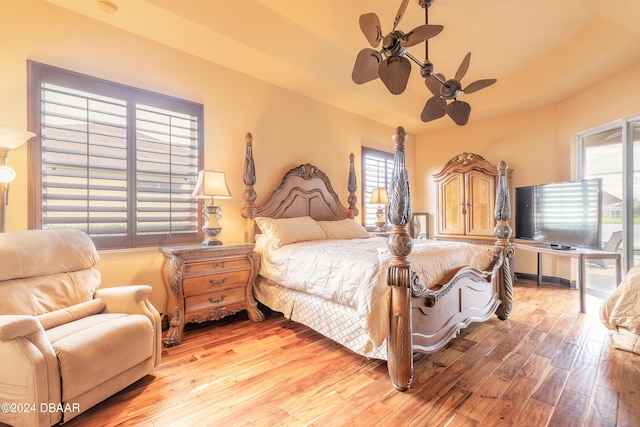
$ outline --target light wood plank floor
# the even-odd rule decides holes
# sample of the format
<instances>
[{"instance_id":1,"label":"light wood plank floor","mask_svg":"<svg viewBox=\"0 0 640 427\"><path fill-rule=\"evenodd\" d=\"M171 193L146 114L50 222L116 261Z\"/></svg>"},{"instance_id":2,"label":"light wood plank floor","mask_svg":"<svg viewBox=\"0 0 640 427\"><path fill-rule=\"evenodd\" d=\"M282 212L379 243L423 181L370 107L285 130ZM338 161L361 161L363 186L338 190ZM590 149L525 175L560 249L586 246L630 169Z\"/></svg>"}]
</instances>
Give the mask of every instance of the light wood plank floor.
<instances>
[{"instance_id":1,"label":"light wood plank floor","mask_svg":"<svg viewBox=\"0 0 640 427\"><path fill-rule=\"evenodd\" d=\"M386 363L357 356L306 327L287 320L277 313L267 313L267 320L259 324L251 323L243 313L217 322L190 326L181 345L164 350L162 364L150 375L71 421L68 426L94 425L179 426L401 426L640 426L640 357L611 347L611 332L604 328L597 316L601 300L589 296L587 314L578 313L578 291L552 285L537 286L521 280L516 283L514 308L510 320L502 322L496 319L469 327L445 348L433 354L415 356L415 373L412 388L404 393L392 389L386 370Z\"/></svg>"}]
</instances>

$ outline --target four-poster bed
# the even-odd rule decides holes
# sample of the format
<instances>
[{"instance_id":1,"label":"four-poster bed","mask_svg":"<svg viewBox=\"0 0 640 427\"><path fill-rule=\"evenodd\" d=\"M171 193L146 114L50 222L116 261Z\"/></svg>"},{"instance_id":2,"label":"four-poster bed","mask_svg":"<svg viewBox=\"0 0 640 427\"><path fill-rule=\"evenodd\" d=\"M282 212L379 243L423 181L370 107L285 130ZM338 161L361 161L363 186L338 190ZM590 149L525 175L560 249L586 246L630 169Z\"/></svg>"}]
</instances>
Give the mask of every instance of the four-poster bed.
<instances>
[{"instance_id":1,"label":"four-poster bed","mask_svg":"<svg viewBox=\"0 0 640 427\"><path fill-rule=\"evenodd\" d=\"M342 205L327 176L312 164L301 165L288 171L267 202L257 207L255 190L256 176L252 149L253 137L247 133L244 181L246 186L242 214L247 220L245 240L253 243L261 257L262 268L254 287L256 298L271 309L284 313L285 317L307 325L359 354L387 360L392 383L398 390L407 390L411 384L414 352L432 352L444 346L470 323L485 321L495 313L503 321L509 316L513 301L512 278L508 262L514 252L509 240L511 232L508 222L510 215L509 195L506 178L507 166L503 161L498 166L496 207L495 250L491 257L485 249L465 243L411 240L407 229L412 213L408 176L405 165L406 133L398 126L393 136L395 153L392 184L389 190L388 221L392 226L389 238L361 236L353 219L358 214L354 165L354 154L350 155L348 208ZM314 232L316 226L324 231L321 238L300 236ZM329 270L314 270L326 265Z\"/></svg>"}]
</instances>

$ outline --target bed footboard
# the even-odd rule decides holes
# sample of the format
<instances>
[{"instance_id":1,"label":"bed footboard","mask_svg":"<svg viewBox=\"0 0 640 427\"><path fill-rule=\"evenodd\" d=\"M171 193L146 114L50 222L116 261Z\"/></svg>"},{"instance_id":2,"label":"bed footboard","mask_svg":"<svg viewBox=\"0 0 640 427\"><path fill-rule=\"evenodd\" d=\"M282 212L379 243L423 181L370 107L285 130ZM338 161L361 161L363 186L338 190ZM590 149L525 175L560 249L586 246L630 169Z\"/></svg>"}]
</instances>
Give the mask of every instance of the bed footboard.
<instances>
[{"instance_id":1,"label":"bed footboard","mask_svg":"<svg viewBox=\"0 0 640 427\"><path fill-rule=\"evenodd\" d=\"M487 320L495 313L502 321L509 316L513 303L512 276L509 259L513 257L514 250L510 242L511 230L508 221L510 214L509 194L506 178L507 164L500 161L495 213L497 224L494 230L496 241L493 260L486 271L469 266L459 269L436 291L426 288L412 271L408 257L413 247L407 228L412 215L409 185L405 162L406 133L402 127L397 127L393 136L395 151L394 164L387 216L392 229L388 242L393 259L388 271L388 284L391 288L390 321L390 331L388 341L388 369L393 386L402 392L410 387L413 373L413 352L432 352L444 346L470 323Z\"/></svg>"}]
</instances>

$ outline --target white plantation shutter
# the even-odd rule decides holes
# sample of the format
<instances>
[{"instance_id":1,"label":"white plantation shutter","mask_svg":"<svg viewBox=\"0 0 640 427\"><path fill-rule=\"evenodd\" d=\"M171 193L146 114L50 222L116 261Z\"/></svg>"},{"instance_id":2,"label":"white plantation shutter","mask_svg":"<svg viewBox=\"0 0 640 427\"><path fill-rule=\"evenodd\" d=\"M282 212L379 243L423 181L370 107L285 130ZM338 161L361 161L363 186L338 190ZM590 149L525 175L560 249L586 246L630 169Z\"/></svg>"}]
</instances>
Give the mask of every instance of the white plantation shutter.
<instances>
[{"instance_id":1,"label":"white plantation shutter","mask_svg":"<svg viewBox=\"0 0 640 427\"><path fill-rule=\"evenodd\" d=\"M374 227L377 218L376 212L378 205L369 203L374 188L385 188L389 191L391 182L394 161L392 153L377 150L365 147L362 147L362 160L363 164L362 169L362 191L364 218L364 225L367 227Z\"/></svg>"},{"instance_id":2,"label":"white plantation shutter","mask_svg":"<svg viewBox=\"0 0 640 427\"><path fill-rule=\"evenodd\" d=\"M136 127L137 131L136 144L136 227L138 236L150 236L167 233L175 235L197 233L198 215L197 202L191 197L198 171L198 154L197 147L198 121L195 117L145 105L136 104Z\"/></svg>"},{"instance_id":3,"label":"white plantation shutter","mask_svg":"<svg viewBox=\"0 0 640 427\"><path fill-rule=\"evenodd\" d=\"M202 105L140 90L29 61L31 129L38 135L31 160L34 182L30 197L30 228L79 228L88 233L98 248L123 248L171 243L194 242L200 239L198 202L190 197L198 171L202 166Z\"/></svg>"}]
</instances>

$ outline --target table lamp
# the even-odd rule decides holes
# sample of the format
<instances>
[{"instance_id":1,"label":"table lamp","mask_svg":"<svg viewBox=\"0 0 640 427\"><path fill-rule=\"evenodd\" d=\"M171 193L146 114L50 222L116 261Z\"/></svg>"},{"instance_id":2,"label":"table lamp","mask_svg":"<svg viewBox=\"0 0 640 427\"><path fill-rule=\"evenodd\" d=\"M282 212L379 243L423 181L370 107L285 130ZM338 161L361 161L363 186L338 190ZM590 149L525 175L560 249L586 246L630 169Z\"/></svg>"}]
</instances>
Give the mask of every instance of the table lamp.
<instances>
[{"instance_id":1,"label":"table lamp","mask_svg":"<svg viewBox=\"0 0 640 427\"><path fill-rule=\"evenodd\" d=\"M0 193L1 197L0 204L0 232L4 233L6 226L6 219L5 215L8 202L8 197L9 183L15 179L16 173L14 169L6 164L10 150L18 148L35 135L34 133L22 130L2 127L0 127Z\"/></svg>"},{"instance_id":2,"label":"table lamp","mask_svg":"<svg viewBox=\"0 0 640 427\"><path fill-rule=\"evenodd\" d=\"M370 204L377 204L377 208L376 212L377 218L375 223L376 227L374 231L378 232L382 232L386 231L385 229L386 221L384 216L383 205L387 206L388 200L388 194L386 188L378 188L374 189L373 188Z\"/></svg>"},{"instance_id":3,"label":"table lamp","mask_svg":"<svg viewBox=\"0 0 640 427\"><path fill-rule=\"evenodd\" d=\"M222 228L219 222L222 216L222 211L220 206L214 205L214 198L224 199L231 198L231 194L228 188L224 172L208 170L201 170L198 175L196 186L191 196L195 198L204 200L202 212L204 223L202 230L205 235L205 238L202 243L203 246L209 246L222 245L222 243L217 237ZM210 203L206 202L210 198Z\"/></svg>"}]
</instances>

